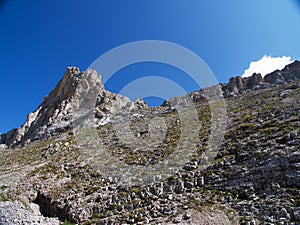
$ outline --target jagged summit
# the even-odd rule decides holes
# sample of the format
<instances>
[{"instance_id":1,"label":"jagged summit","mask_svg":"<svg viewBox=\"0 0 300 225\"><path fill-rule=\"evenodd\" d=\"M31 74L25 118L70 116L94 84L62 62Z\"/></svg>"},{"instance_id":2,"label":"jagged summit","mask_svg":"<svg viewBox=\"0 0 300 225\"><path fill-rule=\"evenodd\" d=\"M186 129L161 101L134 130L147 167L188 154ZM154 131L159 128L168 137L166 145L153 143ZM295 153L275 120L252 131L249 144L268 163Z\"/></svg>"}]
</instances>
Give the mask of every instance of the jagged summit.
<instances>
[{"instance_id":1,"label":"jagged summit","mask_svg":"<svg viewBox=\"0 0 300 225\"><path fill-rule=\"evenodd\" d=\"M41 104L40 104L36 110L28 115L25 123L20 128L11 130L6 134L1 136L1 142L11 146L20 143L22 143L27 140L32 140L44 138L54 133L63 131L68 127L70 118L68 117L70 112L76 108L78 108L78 102L83 91L83 85L78 85L83 83L83 79L86 84L93 88L97 88L99 91L103 91L103 86L99 75L94 70L88 70L85 72L80 72L79 68L75 67L68 67L63 77L54 89L50 92L49 96L45 97Z\"/></svg>"},{"instance_id":2,"label":"jagged summit","mask_svg":"<svg viewBox=\"0 0 300 225\"><path fill-rule=\"evenodd\" d=\"M84 92L83 88L96 88L100 91L104 90L101 80L101 76L94 70L89 69L85 72L80 72L79 68L75 67L68 67L63 77L56 86L44 100L41 105L45 107L53 106L56 107L64 101L73 101L80 98L80 95ZM97 101L94 98L93 101Z\"/></svg>"},{"instance_id":3,"label":"jagged summit","mask_svg":"<svg viewBox=\"0 0 300 225\"><path fill-rule=\"evenodd\" d=\"M295 81L295 80L300 79L300 61L295 61L288 65L282 70L277 70L263 77L259 74L255 73L252 76L244 78L240 76L232 77L230 78L228 83L220 84L225 98L230 97L241 95L245 93L246 91L250 91L269 88L280 85ZM200 102L206 99L204 91L202 90L195 91L188 94L191 98L193 102ZM178 96L165 101L163 104L165 106L178 103L180 98L182 97Z\"/></svg>"},{"instance_id":4,"label":"jagged summit","mask_svg":"<svg viewBox=\"0 0 300 225\"><path fill-rule=\"evenodd\" d=\"M25 123L20 128L12 130L5 134L1 134L0 143L10 146L21 144L35 140L47 138L65 131L69 128L73 120L85 113L85 111L95 110L95 117L99 120L104 119L105 115L111 113L119 107L123 107L131 101L126 97L111 93L105 90L101 80L101 76L94 70L89 69L84 72L80 72L79 68L75 67L68 67L63 77L56 86L42 102L35 111L28 115ZM102 110L94 107L102 105Z\"/></svg>"},{"instance_id":5,"label":"jagged summit","mask_svg":"<svg viewBox=\"0 0 300 225\"><path fill-rule=\"evenodd\" d=\"M138 100L133 103L127 97L111 93L105 89L101 81L101 76L94 70L89 69L84 72L80 72L79 68L75 67L68 67L63 77L57 85L43 101L36 110L28 115L25 123L20 128L11 130L7 133L0 136L0 144L4 144L9 146L21 144L35 140L47 138L65 131L69 128L72 121L83 113L84 110L95 110L95 115L96 123L101 124L109 120L108 115L122 108L143 108L148 106L143 100ZM247 91L269 88L274 86L288 83L300 79L300 61L295 61L288 65L281 71L277 70L263 77L259 74L254 73L251 77L243 78L239 76L230 78L228 84L221 84L224 97L230 97L242 94ZM206 99L203 90L199 90L188 94L194 102L199 102ZM164 102L162 106L168 106L172 104L176 104L181 97L176 97Z\"/></svg>"},{"instance_id":6,"label":"jagged summit","mask_svg":"<svg viewBox=\"0 0 300 225\"><path fill-rule=\"evenodd\" d=\"M267 88L271 87L275 85L279 85L284 84L300 79L300 61L296 61L286 66L281 70L276 70L273 72L262 77L261 74L254 73L252 76L243 78L239 76L231 77L228 84L223 84L224 97L228 97L236 95L241 94L245 91L247 91Z\"/></svg>"}]
</instances>

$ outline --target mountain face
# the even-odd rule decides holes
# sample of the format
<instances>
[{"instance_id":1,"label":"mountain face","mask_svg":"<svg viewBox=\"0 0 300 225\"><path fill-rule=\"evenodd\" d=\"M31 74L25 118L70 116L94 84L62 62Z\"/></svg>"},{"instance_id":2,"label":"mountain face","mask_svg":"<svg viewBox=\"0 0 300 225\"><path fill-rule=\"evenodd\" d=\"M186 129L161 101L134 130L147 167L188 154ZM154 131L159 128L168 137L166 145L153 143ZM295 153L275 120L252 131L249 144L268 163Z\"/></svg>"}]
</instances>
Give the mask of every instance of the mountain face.
<instances>
[{"instance_id":1,"label":"mountain face","mask_svg":"<svg viewBox=\"0 0 300 225\"><path fill-rule=\"evenodd\" d=\"M62 79L33 113L29 114L25 123L19 128L2 135L0 139L0 199L7 202L0 203L0 224L36 224L38 220L43 224L59 224L59 221L49 217L55 217L62 221L68 221L80 224L300 224L300 97L300 62L296 61L280 71L275 71L263 77L259 73L246 78L236 77L231 78L228 83L219 85L225 98L227 116L223 142L211 164L207 168L201 169L201 165L205 159L201 156L209 146L208 142L210 134L216 132L212 125L213 115L204 89L187 94L194 102L198 118L196 131L197 143L193 146L179 140L183 134L181 116L172 106L189 104L184 97L176 97L166 101L159 107L150 107L142 100L131 101L126 97L106 91L102 85L100 75L91 69L81 73L77 67L69 67ZM115 182L112 178L104 175L99 168L108 163L108 170L121 163L146 170L170 157L180 143L183 149L194 148L191 160L186 163L171 176L158 182L130 185ZM121 136L115 124L121 115L124 119L121 124L128 124L130 130ZM87 153L86 149L91 145L100 145L101 141L101 152L94 151ZM128 138L135 138L135 145L127 145L122 142ZM106 162L106 153L112 156L114 161ZM185 126L191 126L196 124L191 120ZM167 133L162 137L160 131ZM179 155L178 160L185 156Z\"/></svg>"},{"instance_id":2,"label":"mountain face","mask_svg":"<svg viewBox=\"0 0 300 225\"><path fill-rule=\"evenodd\" d=\"M85 72L80 72L78 67L68 67L62 79L58 84L43 101L36 110L28 115L25 123L20 128L11 130L7 133L0 136L0 144L4 144L10 146L27 143L36 140L45 139L65 131L69 129L73 120L77 117L82 116L84 112L77 112L78 110L95 108L95 118L101 119L106 118L107 120L107 115L123 108L141 107L143 108L147 107L146 103L141 100L137 100L132 104L127 97L111 93L105 90L101 82L101 77L95 70L88 70ZM259 74L254 73L251 77L243 78L239 76L230 78L229 82L221 85L224 97L230 97L243 94L247 91L269 88L275 86L290 83L300 78L300 61L295 61L280 71L278 70L266 75L264 78ZM203 90L199 90L191 93L189 95L193 102L199 102L206 99L205 94ZM164 102L162 106L167 106L176 105L181 97L176 97ZM110 107L102 103L109 102ZM97 107L101 104L103 109Z\"/></svg>"},{"instance_id":3,"label":"mountain face","mask_svg":"<svg viewBox=\"0 0 300 225\"><path fill-rule=\"evenodd\" d=\"M278 85L286 84L294 81L300 78L300 61L296 61L288 65L281 71L277 70L263 77L259 74L254 73L251 77L243 78L239 76L230 78L229 83L224 85L223 86L224 96L231 96L242 93L245 91L261 89L267 88Z\"/></svg>"},{"instance_id":4,"label":"mountain face","mask_svg":"<svg viewBox=\"0 0 300 225\"><path fill-rule=\"evenodd\" d=\"M94 107L95 120L95 124L101 123L101 120L107 119L108 115L126 106L129 107L146 107L146 103L141 100L137 100L133 105L127 97L111 93L105 90L102 84L100 75L95 70L88 70L85 72L80 72L78 67L68 67L63 77L57 85L43 101L36 110L28 115L25 123L19 129L14 129L3 135L1 135L0 143L5 144L9 146L13 146L26 143L36 140L46 139L50 137L66 131L72 127L72 121L81 116ZM95 108L100 105L102 107Z\"/></svg>"}]
</instances>

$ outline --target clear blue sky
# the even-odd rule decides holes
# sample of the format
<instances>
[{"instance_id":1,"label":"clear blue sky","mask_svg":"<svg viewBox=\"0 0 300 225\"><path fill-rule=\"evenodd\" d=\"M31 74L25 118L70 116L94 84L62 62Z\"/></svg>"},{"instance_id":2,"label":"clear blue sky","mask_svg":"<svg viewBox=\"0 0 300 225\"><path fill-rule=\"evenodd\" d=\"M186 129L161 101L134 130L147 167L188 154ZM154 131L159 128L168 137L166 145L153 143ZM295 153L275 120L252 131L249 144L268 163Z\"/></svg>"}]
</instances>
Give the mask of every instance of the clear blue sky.
<instances>
[{"instance_id":1,"label":"clear blue sky","mask_svg":"<svg viewBox=\"0 0 300 225\"><path fill-rule=\"evenodd\" d=\"M73 0L7 0L0 3L0 71L1 75L0 90L1 99L0 122L0 132L5 132L22 124L28 113L36 109L39 104L61 78L67 66L74 65L84 70L99 56L105 52L119 45L134 41L154 39L174 42L190 49L200 56L213 71L219 82L226 82L229 77L241 74L248 66L250 61L257 60L266 54L274 56L290 56L294 59L300 59L300 7L295 0L251 0L246 1L236 0L212 0L208 1L194 0L154 0L150 1L140 0L89 0L85 1ZM137 67L135 69L129 68L127 72L141 74L146 67ZM160 73L161 66L156 64L152 72ZM185 87L192 90L194 85ZM165 72L166 68L161 69Z\"/></svg>"}]
</instances>

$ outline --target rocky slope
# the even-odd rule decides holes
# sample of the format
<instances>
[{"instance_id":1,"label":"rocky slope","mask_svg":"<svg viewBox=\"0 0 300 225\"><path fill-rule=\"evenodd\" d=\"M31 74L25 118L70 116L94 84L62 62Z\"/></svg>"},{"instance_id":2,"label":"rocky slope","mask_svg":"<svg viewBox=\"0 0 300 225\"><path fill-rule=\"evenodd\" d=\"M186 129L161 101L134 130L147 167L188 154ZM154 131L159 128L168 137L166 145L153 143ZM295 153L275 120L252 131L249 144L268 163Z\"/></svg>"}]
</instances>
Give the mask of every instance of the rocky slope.
<instances>
[{"instance_id":1,"label":"rocky slope","mask_svg":"<svg viewBox=\"0 0 300 225\"><path fill-rule=\"evenodd\" d=\"M87 158L86 151L87 145L82 143L82 139L95 143L93 139L99 139L106 152L128 165L155 165L167 158L175 151L179 139L182 134L180 115L172 106L184 102L185 98L179 97L168 100L160 107L149 107L142 101L131 102L128 98L108 92L104 89L99 76L95 71L80 72L76 67L69 68L59 84L41 104L35 112L29 115L25 124L20 128L1 136L2 149L0 153L0 197L2 201L19 201L15 203L5 203L28 211L25 215L32 213L32 205L37 203L43 216L57 217L62 221L68 221L81 224L261 224L300 224L300 109L300 62L296 61L281 71L276 71L262 78L258 73L248 78L235 77L230 79L229 83L221 85L227 108L226 130L224 134L224 141L211 165L204 169L199 168L203 160L202 154L208 146L209 135L213 133L211 109L203 90L188 94L196 104L199 128L196 133L198 139L190 161L183 166L173 175L156 183L132 186L118 183L100 173L93 161L98 160L102 166L104 155L94 152ZM113 126L121 114L130 119L130 128L137 141L133 148L124 144ZM143 142L153 135L160 143L152 142ZM7 215L7 210L0 205L0 215ZM160 128L166 132L165 136L159 137ZM164 125L154 117L164 119ZM18 216L20 221L24 220L24 216ZM38 218L47 222L51 219ZM188 144L182 148L192 148ZM148 125L155 124L154 128Z\"/></svg>"}]
</instances>

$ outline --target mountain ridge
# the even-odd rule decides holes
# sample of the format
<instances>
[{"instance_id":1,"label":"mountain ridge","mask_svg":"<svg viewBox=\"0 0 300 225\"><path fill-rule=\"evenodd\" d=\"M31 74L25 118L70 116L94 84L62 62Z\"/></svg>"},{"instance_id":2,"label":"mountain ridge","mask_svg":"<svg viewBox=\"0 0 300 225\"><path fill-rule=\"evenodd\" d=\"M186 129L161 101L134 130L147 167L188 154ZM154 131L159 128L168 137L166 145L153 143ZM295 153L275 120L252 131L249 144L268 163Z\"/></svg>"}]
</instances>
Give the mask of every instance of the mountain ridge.
<instances>
[{"instance_id":1,"label":"mountain ridge","mask_svg":"<svg viewBox=\"0 0 300 225\"><path fill-rule=\"evenodd\" d=\"M104 89L104 87L101 81L101 75L94 70L88 70L85 72L80 72L79 68L75 67L68 67L63 77L48 96L47 95L36 110L28 115L26 121L21 127L13 129L4 134L0 134L0 143L2 147L28 143L38 139L48 138L66 130L70 124L62 123L60 127L44 128L52 125L50 123L55 124L55 121L62 120L68 121L67 114L72 110L74 110L74 99L80 99L80 92L84 90L77 90L76 87L83 77L86 76L86 84L91 87L97 89L98 95L89 93L89 103L87 103L90 107L94 107L100 102L95 98L100 98L107 94L107 95L112 96L113 94ZM233 77L230 78L228 83L220 84L224 97L230 97L243 94L243 92L248 91L267 88L276 85L280 85L300 79L300 61L296 60L294 62L286 66L281 70L276 70L268 74L263 77L259 74L255 73L252 76L243 78L239 76ZM202 89L186 94L191 98L193 102L198 102L205 99L205 95ZM122 100L117 102L121 103L121 107L125 107L126 104L130 104L130 101L127 97L116 94L111 98L121 98ZM176 103L181 96L177 96L168 100L165 100L162 106L169 106ZM146 107L147 104L142 100L138 99L134 104L140 104L141 107ZM100 110L97 110L97 114L107 114ZM81 99L82 102L86 102L87 99ZM38 118L39 116L43 118Z\"/></svg>"}]
</instances>

